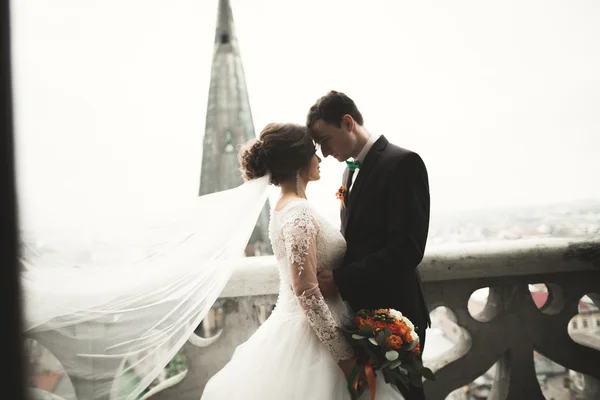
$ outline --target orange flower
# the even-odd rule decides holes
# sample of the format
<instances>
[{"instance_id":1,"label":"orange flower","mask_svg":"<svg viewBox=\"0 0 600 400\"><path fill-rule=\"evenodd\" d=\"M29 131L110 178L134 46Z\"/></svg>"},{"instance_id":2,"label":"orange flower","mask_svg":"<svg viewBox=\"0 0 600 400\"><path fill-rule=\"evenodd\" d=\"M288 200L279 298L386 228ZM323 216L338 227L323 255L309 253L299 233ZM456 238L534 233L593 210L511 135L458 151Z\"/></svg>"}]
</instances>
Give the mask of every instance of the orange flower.
<instances>
[{"instance_id":1,"label":"orange flower","mask_svg":"<svg viewBox=\"0 0 600 400\"><path fill-rule=\"evenodd\" d=\"M347 187L344 185L340 187L336 193L336 198L337 198L343 201L345 195L347 191Z\"/></svg>"},{"instance_id":2,"label":"orange flower","mask_svg":"<svg viewBox=\"0 0 600 400\"><path fill-rule=\"evenodd\" d=\"M380 321L374 321L372 325L373 329L378 329L383 330L388 327L388 324L384 322Z\"/></svg>"},{"instance_id":3,"label":"orange flower","mask_svg":"<svg viewBox=\"0 0 600 400\"><path fill-rule=\"evenodd\" d=\"M384 344L387 349L391 349L396 350L400 349L401 346L403 342L402 338L396 335L392 335L388 337L385 340Z\"/></svg>"},{"instance_id":4,"label":"orange flower","mask_svg":"<svg viewBox=\"0 0 600 400\"><path fill-rule=\"evenodd\" d=\"M365 321L366 320L358 316L355 316L353 323L357 325L359 329L363 329L364 327Z\"/></svg>"},{"instance_id":5,"label":"orange flower","mask_svg":"<svg viewBox=\"0 0 600 400\"><path fill-rule=\"evenodd\" d=\"M369 324L374 330L375 328L376 321L370 318L364 318L357 316L354 319L354 324L358 326L359 330L361 330L364 328L365 324Z\"/></svg>"},{"instance_id":6,"label":"orange flower","mask_svg":"<svg viewBox=\"0 0 600 400\"><path fill-rule=\"evenodd\" d=\"M366 323L370 325L374 330L375 328L376 321L375 321L371 318L367 318L366 321Z\"/></svg>"},{"instance_id":7,"label":"orange flower","mask_svg":"<svg viewBox=\"0 0 600 400\"><path fill-rule=\"evenodd\" d=\"M336 193L336 198L340 200L340 204L342 209L346 208L345 207L345 197L347 193L347 188L344 184L344 186L341 186Z\"/></svg>"},{"instance_id":8,"label":"orange flower","mask_svg":"<svg viewBox=\"0 0 600 400\"><path fill-rule=\"evenodd\" d=\"M404 322L397 322L389 326L393 334L399 336L403 339L404 342L412 342L411 330L408 327Z\"/></svg>"},{"instance_id":9,"label":"orange flower","mask_svg":"<svg viewBox=\"0 0 600 400\"><path fill-rule=\"evenodd\" d=\"M402 331L401 333L402 328L402 324L397 322L395 323L390 325L391 332L397 335L402 335Z\"/></svg>"},{"instance_id":10,"label":"orange flower","mask_svg":"<svg viewBox=\"0 0 600 400\"><path fill-rule=\"evenodd\" d=\"M403 337L408 337L406 336L410 334L410 331L407 326L403 324L399 329L400 335Z\"/></svg>"}]
</instances>

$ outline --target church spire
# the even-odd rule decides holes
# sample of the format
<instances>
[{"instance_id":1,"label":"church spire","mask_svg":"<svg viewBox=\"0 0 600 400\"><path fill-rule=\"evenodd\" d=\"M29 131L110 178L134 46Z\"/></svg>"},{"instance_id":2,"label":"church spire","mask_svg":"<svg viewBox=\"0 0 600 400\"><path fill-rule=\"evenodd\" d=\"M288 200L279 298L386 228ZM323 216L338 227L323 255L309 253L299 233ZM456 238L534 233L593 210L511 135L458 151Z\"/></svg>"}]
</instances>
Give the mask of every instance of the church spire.
<instances>
[{"instance_id":1,"label":"church spire","mask_svg":"<svg viewBox=\"0 0 600 400\"><path fill-rule=\"evenodd\" d=\"M229 0L219 0L217 23L211 72L211 77L204 135L201 177L199 194L202 195L233 188L241 184L242 180L237 157L238 146L256 137L242 63L235 31L233 15ZM268 212L266 207L261 214L249 244L248 254L262 254L270 248L268 237ZM254 251L259 248L263 250Z\"/></svg>"},{"instance_id":2,"label":"church spire","mask_svg":"<svg viewBox=\"0 0 600 400\"><path fill-rule=\"evenodd\" d=\"M219 43L226 44L235 39L234 25L233 20L233 16L229 0L219 0L217 25L215 39L215 44Z\"/></svg>"}]
</instances>

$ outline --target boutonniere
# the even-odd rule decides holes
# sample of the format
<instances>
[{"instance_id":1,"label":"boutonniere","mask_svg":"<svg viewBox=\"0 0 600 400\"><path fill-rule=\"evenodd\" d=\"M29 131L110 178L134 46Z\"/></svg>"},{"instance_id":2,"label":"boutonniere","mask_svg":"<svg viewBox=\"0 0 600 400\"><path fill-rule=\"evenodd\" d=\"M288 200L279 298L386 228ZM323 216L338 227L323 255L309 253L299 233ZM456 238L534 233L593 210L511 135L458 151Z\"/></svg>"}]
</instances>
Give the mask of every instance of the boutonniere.
<instances>
[{"instance_id":1,"label":"boutonniere","mask_svg":"<svg viewBox=\"0 0 600 400\"><path fill-rule=\"evenodd\" d=\"M338 190L336 193L336 198L340 200L340 205L341 209L344 209L345 207L345 199L347 195L347 187L344 185L342 185Z\"/></svg>"}]
</instances>

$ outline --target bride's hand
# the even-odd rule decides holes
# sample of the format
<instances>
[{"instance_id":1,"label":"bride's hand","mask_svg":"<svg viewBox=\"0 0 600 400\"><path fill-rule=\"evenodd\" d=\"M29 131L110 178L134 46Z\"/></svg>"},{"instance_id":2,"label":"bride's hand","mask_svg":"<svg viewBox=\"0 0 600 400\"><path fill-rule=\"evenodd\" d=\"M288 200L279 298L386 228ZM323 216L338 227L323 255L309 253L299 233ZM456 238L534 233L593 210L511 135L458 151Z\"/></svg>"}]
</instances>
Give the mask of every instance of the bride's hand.
<instances>
[{"instance_id":1,"label":"bride's hand","mask_svg":"<svg viewBox=\"0 0 600 400\"><path fill-rule=\"evenodd\" d=\"M346 378L346 380L348 380L352 372L352 370L354 366L357 361L354 357L353 359L343 360L338 361L338 365L342 370Z\"/></svg>"}]
</instances>

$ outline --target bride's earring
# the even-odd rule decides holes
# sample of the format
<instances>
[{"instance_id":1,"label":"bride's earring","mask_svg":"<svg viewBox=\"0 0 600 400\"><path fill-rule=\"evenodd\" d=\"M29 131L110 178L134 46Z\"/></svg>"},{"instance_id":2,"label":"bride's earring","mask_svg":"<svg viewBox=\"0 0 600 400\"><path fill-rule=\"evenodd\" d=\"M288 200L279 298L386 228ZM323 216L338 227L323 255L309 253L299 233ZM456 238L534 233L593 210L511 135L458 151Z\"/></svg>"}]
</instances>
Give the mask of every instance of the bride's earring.
<instances>
[{"instance_id":1,"label":"bride's earring","mask_svg":"<svg viewBox=\"0 0 600 400\"><path fill-rule=\"evenodd\" d=\"M300 195L301 186L300 183L300 170L298 170L296 176L296 191L297 195Z\"/></svg>"}]
</instances>

